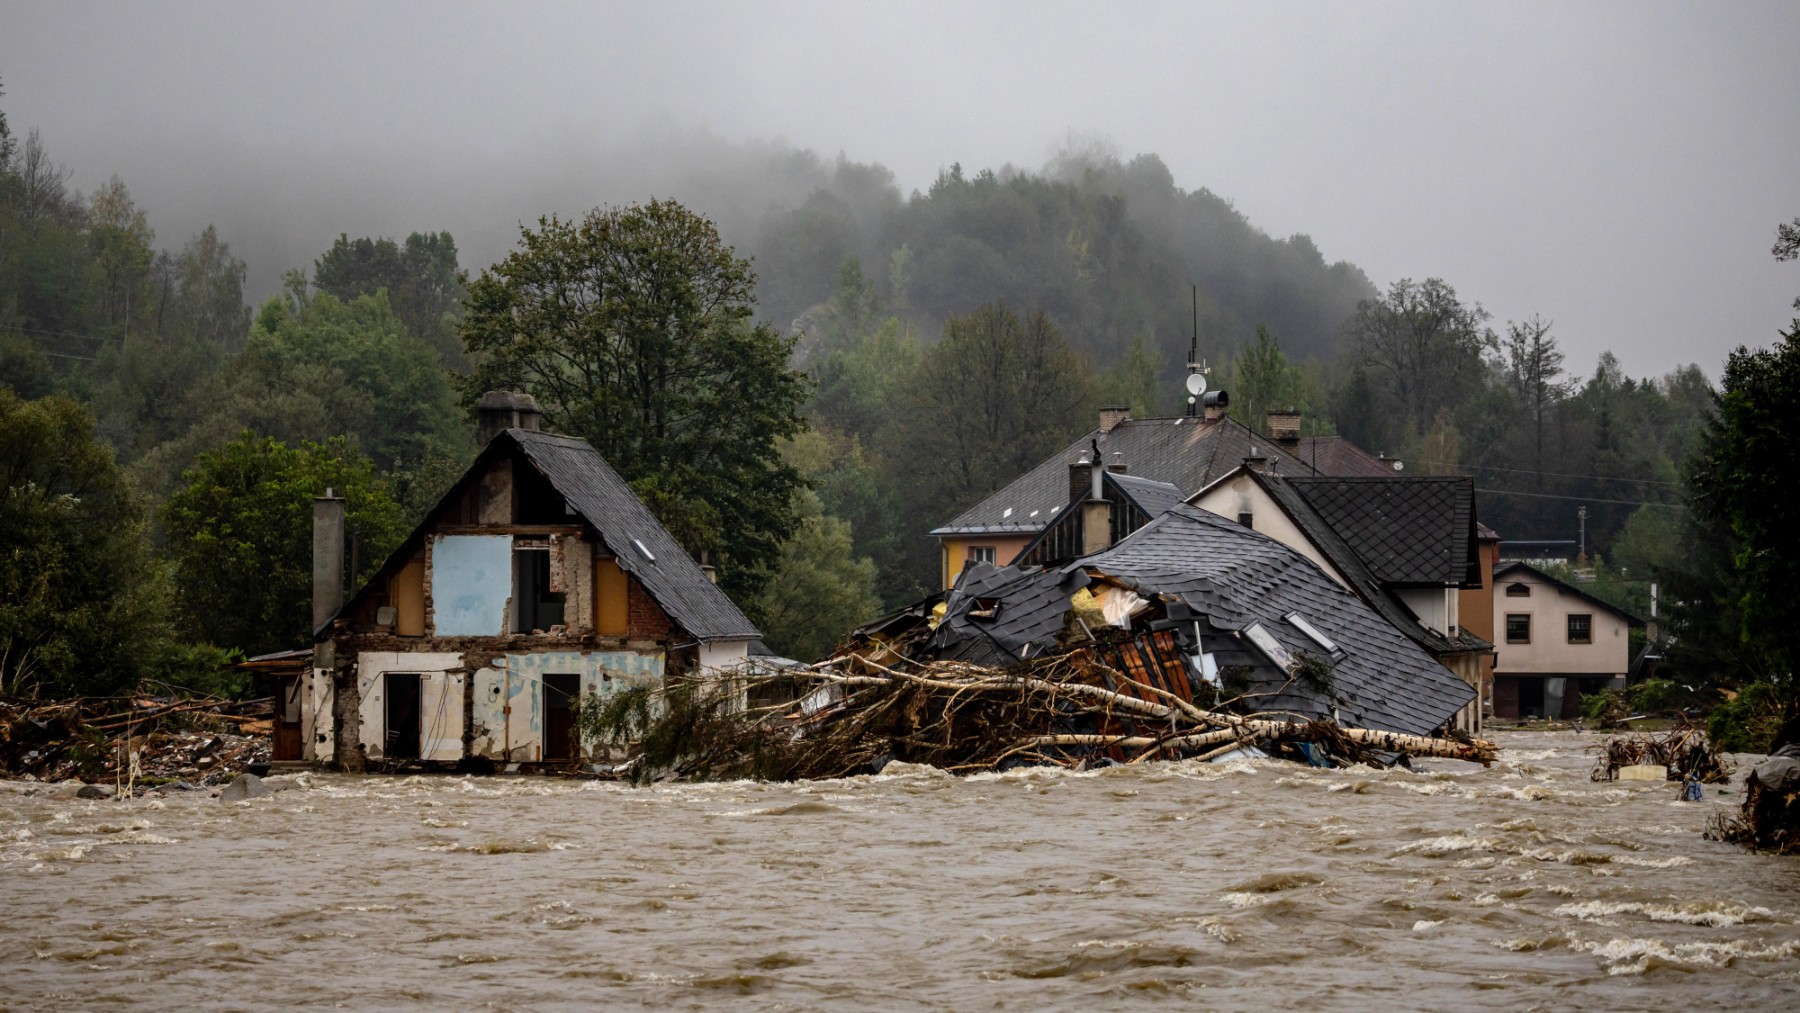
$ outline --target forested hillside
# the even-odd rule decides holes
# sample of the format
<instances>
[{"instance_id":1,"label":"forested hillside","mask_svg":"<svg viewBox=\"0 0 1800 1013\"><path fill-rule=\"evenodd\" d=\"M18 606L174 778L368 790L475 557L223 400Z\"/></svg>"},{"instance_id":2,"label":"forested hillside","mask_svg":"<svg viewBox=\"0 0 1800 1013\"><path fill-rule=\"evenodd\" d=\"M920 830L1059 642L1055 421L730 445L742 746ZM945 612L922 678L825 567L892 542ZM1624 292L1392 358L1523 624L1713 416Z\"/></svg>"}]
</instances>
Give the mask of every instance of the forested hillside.
<instances>
[{"instance_id":1,"label":"forested hillside","mask_svg":"<svg viewBox=\"0 0 1800 1013\"><path fill-rule=\"evenodd\" d=\"M1610 354L1591 364L1566 363L1546 320L1492 321L1472 294L1438 278L1373 282L1349 261L1329 261L1307 236L1270 237L1210 190L1180 187L1157 156L1068 151L1040 170L949 168L924 192L902 193L884 167L769 147L765 157L692 172L695 208L714 211L754 273L754 320L789 344L790 368L804 374L804 431L779 443L784 468L806 484L767 509L740 494L721 521L647 475L629 475L692 543L724 558L723 574L783 650L808 654L880 605L897 605L931 589L938 563L926 532L1092 425L1099 404L1129 404L1137 415L1175 414L1192 331L1241 417L1256 426L1268 407L1299 407L1308 433L1340 433L1419 472L1476 475L1482 519L1509 538L1575 538L1582 505L1589 552L1622 565L1621 595L1645 596L1650 568L1675 558L1682 470L1713 396L1698 366L1664 377L1630 378ZM252 308L229 235L156 236L122 179L83 194L33 130L16 136L0 117L0 379L21 427L26 406L48 398L32 425L81 417L129 479L130 509L111 492L108 509L139 524L157 561L143 572L143 635L167 646L155 664L175 665L200 645L242 649L302 642L305 608L293 509L326 482L349 483L363 500L351 519L365 570L474 453L467 405L501 371L503 337L468 322L467 292L484 284L482 265L460 265L455 240L426 222L407 238L346 234L309 264L287 264L285 292ZM9 533L79 523L48 494L26 503L18 464L9 478ZM271 578L219 601L232 571L248 567ZM151 662L114 663L113 682L127 681ZM1 691L31 687L31 676L9 667Z\"/></svg>"}]
</instances>

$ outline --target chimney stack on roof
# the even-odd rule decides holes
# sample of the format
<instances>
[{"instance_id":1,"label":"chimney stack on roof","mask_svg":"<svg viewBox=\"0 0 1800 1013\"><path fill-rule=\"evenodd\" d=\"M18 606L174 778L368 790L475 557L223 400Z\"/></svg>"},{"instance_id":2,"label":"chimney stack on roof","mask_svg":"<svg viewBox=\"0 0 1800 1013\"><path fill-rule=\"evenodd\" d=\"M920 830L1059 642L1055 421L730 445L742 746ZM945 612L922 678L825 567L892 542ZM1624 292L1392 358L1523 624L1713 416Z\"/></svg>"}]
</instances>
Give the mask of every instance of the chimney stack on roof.
<instances>
[{"instance_id":1,"label":"chimney stack on roof","mask_svg":"<svg viewBox=\"0 0 1800 1013\"><path fill-rule=\"evenodd\" d=\"M1227 413L1229 402L1228 394L1223 389L1206 392L1202 397L1202 402L1204 409L1203 418L1204 422L1214 422L1224 418Z\"/></svg>"},{"instance_id":2,"label":"chimney stack on roof","mask_svg":"<svg viewBox=\"0 0 1800 1013\"><path fill-rule=\"evenodd\" d=\"M1115 406L1102 406L1099 410L1099 430L1101 434L1108 434L1120 423L1129 419L1130 406L1113 405Z\"/></svg>"},{"instance_id":3,"label":"chimney stack on roof","mask_svg":"<svg viewBox=\"0 0 1800 1013\"><path fill-rule=\"evenodd\" d=\"M1107 471L1117 474L1124 474L1128 473L1128 467L1124 459L1123 453L1119 451L1114 451L1106 467Z\"/></svg>"},{"instance_id":4,"label":"chimney stack on roof","mask_svg":"<svg viewBox=\"0 0 1800 1013\"><path fill-rule=\"evenodd\" d=\"M1270 409L1266 414L1266 424L1269 437L1285 447L1297 444L1300 437L1300 412L1290 409Z\"/></svg>"},{"instance_id":5,"label":"chimney stack on roof","mask_svg":"<svg viewBox=\"0 0 1800 1013\"><path fill-rule=\"evenodd\" d=\"M340 608L343 598L343 589L346 523L345 501L327 488L324 495L314 498L312 550L313 563L312 568L313 630L317 630Z\"/></svg>"},{"instance_id":6,"label":"chimney stack on roof","mask_svg":"<svg viewBox=\"0 0 1800 1013\"><path fill-rule=\"evenodd\" d=\"M541 411L533 397L527 393L495 390L486 392L479 401L477 408L479 442L484 446L502 431L514 428L536 431L540 430Z\"/></svg>"}]
</instances>

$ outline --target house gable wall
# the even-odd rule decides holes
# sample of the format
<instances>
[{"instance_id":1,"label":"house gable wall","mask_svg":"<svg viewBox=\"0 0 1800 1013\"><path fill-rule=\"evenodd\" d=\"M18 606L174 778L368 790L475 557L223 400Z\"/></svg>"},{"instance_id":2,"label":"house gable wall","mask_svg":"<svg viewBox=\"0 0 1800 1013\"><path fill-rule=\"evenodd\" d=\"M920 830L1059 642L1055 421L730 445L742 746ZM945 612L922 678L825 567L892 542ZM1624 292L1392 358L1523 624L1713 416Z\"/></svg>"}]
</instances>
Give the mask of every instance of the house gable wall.
<instances>
[{"instance_id":1,"label":"house gable wall","mask_svg":"<svg viewBox=\"0 0 1800 1013\"><path fill-rule=\"evenodd\" d=\"M1498 675L1520 675L1623 676L1629 669L1629 625L1622 617L1533 573L1516 569L1498 578L1499 590L1493 596L1493 618L1497 658L1494 671ZM1507 617L1510 613L1531 615L1531 643L1525 644L1508 643ZM1591 615L1591 638L1588 644L1569 644L1567 637L1567 617L1571 614ZM1529 589L1529 596L1509 596L1503 588L1520 583Z\"/></svg>"}]
</instances>

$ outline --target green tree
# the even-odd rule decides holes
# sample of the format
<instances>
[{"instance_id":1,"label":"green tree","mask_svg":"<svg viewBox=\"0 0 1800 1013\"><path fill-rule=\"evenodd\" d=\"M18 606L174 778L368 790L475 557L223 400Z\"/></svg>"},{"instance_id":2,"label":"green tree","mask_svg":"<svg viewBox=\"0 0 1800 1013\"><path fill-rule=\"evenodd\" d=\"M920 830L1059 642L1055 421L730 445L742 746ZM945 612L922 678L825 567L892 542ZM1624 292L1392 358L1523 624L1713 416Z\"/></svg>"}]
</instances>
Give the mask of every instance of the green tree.
<instances>
[{"instance_id":1,"label":"green tree","mask_svg":"<svg viewBox=\"0 0 1800 1013\"><path fill-rule=\"evenodd\" d=\"M1522 322L1508 322L1505 349L1508 381L1531 419L1534 451L1533 469L1542 472L1545 420L1570 393L1570 385L1561 379L1564 357L1551 333L1552 323L1535 315Z\"/></svg>"},{"instance_id":2,"label":"green tree","mask_svg":"<svg viewBox=\"0 0 1800 1013\"><path fill-rule=\"evenodd\" d=\"M578 223L548 217L521 231L520 246L471 284L460 333L477 364L464 393L471 402L487 389L523 389L535 394L551 427L586 438L640 492L690 551L715 546L722 585L747 600L795 527L793 500L801 479L779 456L777 441L803 431L807 379L787 366L793 342L752 320L754 277L748 262L736 256L710 221L669 200L647 204L593 211Z\"/></svg>"},{"instance_id":3,"label":"green tree","mask_svg":"<svg viewBox=\"0 0 1800 1013\"><path fill-rule=\"evenodd\" d=\"M194 639L241 649L250 654L304 646L310 642L313 499L329 490L346 500L347 529L354 566L353 585L367 578L407 532L400 511L369 459L344 438L293 446L246 431L237 439L200 457L161 512L175 569L176 604L181 625Z\"/></svg>"},{"instance_id":4,"label":"green tree","mask_svg":"<svg viewBox=\"0 0 1800 1013\"><path fill-rule=\"evenodd\" d=\"M385 290L396 315L401 319L410 333L438 351L446 364L458 367L466 364L456 328L467 279L459 266L456 246L450 232L423 233L414 232L401 245L387 237L350 240L345 233L315 262L312 285L346 303Z\"/></svg>"},{"instance_id":5,"label":"green tree","mask_svg":"<svg viewBox=\"0 0 1800 1013\"><path fill-rule=\"evenodd\" d=\"M1422 434L1442 410L1454 411L1463 397L1483 383L1484 354L1498 344L1494 334L1483 326L1489 315L1478 305L1466 306L1458 300L1455 290L1441 279L1430 278L1419 284L1405 278L1392 284L1384 296L1360 301L1346 328L1371 379L1390 396L1412 435Z\"/></svg>"},{"instance_id":6,"label":"green tree","mask_svg":"<svg viewBox=\"0 0 1800 1013\"><path fill-rule=\"evenodd\" d=\"M935 543L920 534L1005 485L1092 425L1092 385L1088 364L1072 350L1048 315L1035 310L1022 317L998 302L947 321L941 342L927 350L903 386L879 441L883 467L880 486L906 521L905 566L896 583L930 587L936 579ZM897 581L884 573L884 587Z\"/></svg>"},{"instance_id":7,"label":"green tree","mask_svg":"<svg viewBox=\"0 0 1800 1013\"><path fill-rule=\"evenodd\" d=\"M1255 342L1238 350L1232 360L1229 393L1231 397L1230 413L1255 431L1266 434L1266 415L1270 409L1301 408L1304 395L1304 377L1301 370L1290 363L1280 348L1278 340L1263 325L1257 325Z\"/></svg>"},{"instance_id":8,"label":"green tree","mask_svg":"<svg viewBox=\"0 0 1800 1013\"><path fill-rule=\"evenodd\" d=\"M96 440L94 418L86 409L63 395L27 402L0 386L0 644L0 694L96 694L133 686L167 642L166 587L148 551L146 507L113 461L111 452Z\"/></svg>"},{"instance_id":9,"label":"green tree","mask_svg":"<svg viewBox=\"0 0 1800 1013\"><path fill-rule=\"evenodd\" d=\"M797 494L800 522L792 538L785 542L756 603L766 644L779 654L806 661L824 656L853 628L879 614L881 604L875 591L876 567L870 559L854 555L850 523L824 514L818 496L808 489Z\"/></svg>"}]
</instances>

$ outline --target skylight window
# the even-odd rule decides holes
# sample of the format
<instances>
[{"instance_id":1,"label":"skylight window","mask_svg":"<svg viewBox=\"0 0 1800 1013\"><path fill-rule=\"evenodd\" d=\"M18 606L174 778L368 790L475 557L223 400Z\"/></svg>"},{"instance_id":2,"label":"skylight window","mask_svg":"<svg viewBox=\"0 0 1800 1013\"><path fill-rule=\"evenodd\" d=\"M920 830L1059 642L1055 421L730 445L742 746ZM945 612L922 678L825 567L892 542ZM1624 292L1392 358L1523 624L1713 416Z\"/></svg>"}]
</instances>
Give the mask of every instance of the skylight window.
<instances>
[{"instance_id":1,"label":"skylight window","mask_svg":"<svg viewBox=\"0 0 1800 1013\"><path fill-rule=\"evenodd\" d=\"M1006 519L1009 518L1013 512L1013 508L1009 507L1003 511L1002 519Z\"/></svg>"},{"instance_id":2,"label":"skylight window","mask_svg":"<svg viewBox=\"0 0 1800 1013\"><path fill-rule=\"evenodd\" d=\"M656 561L655 557L646 547L641 540L633 538L633 543L639 552L649 561L654 563Z\"/></svg>"},{"instance_id":3,"label":"skylight window","mask_svg":"<svg viewBox=\"0 0 1800 1013\"><path fill-rule=\"evenodd\" d=\"M1244 628L1243 633L1277 668L1290 673L1297 667L1299 661L1267 630L1257 621Z\"/></svg>"},{"instance_id":4,"label":"skylight window","mask_svg":"<svg viewBox=\"0 0 1800 1013\"><path fill-rule=\"evenodd\" d=\"M1336 653L1338 649L1334 642L1297 612L1291 612L1283 618L1314 642L1328 654Z\"/></svg>"}]
</instances>

